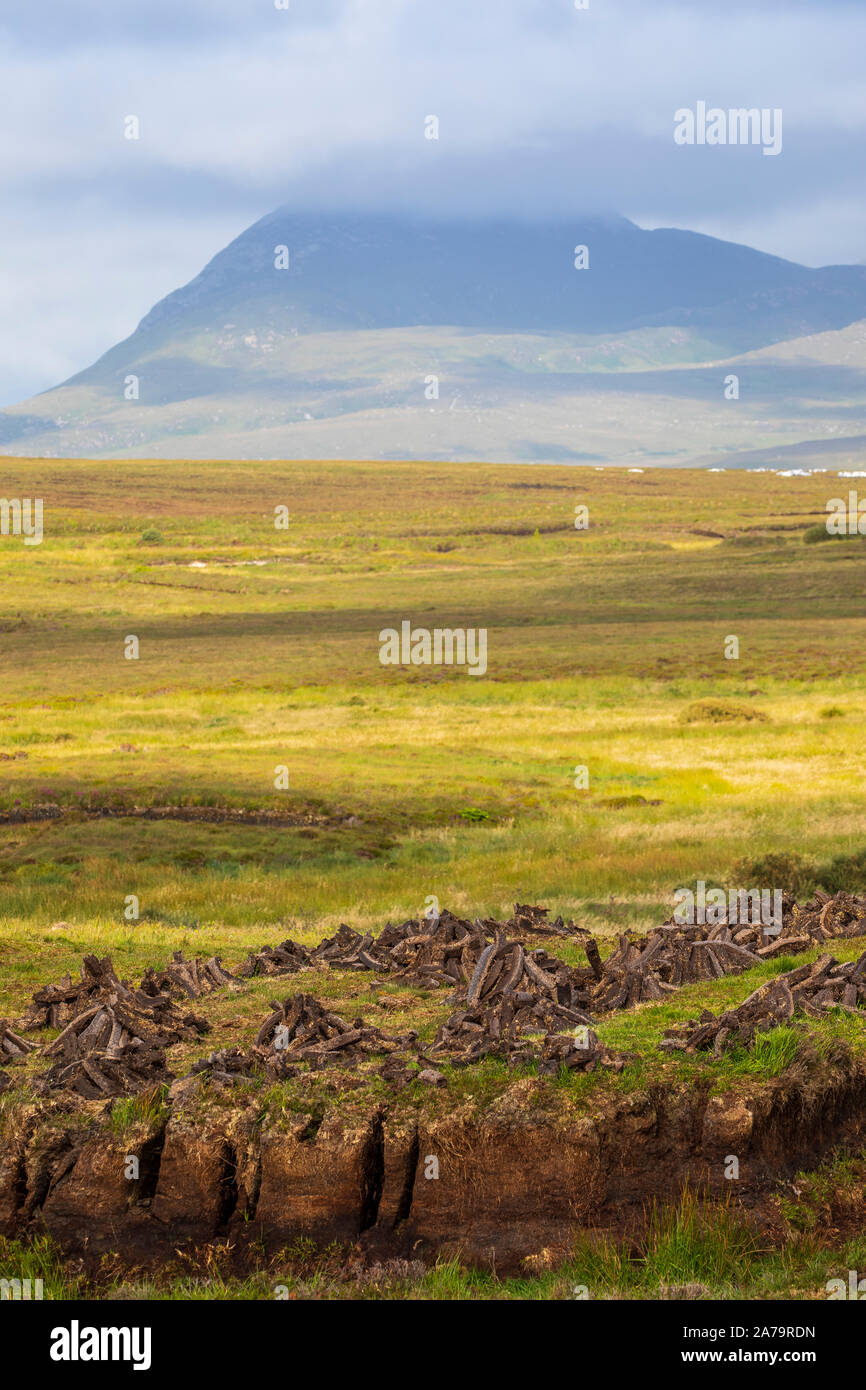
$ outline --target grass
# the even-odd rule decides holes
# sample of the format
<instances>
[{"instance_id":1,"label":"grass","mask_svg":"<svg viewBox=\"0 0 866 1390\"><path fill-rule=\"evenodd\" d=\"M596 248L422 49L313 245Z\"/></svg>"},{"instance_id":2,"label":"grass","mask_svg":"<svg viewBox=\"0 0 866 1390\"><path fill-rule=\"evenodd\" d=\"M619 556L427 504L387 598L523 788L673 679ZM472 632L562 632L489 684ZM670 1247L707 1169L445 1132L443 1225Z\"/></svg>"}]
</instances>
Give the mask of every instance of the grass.
<instances>
[{"instance_id":1,"label":"grass","mask_svg":"<svg viewBox=\"0 0 866 1390\"><path fill-rule=\"evenodd\" d=\"M858 754L866 732L861 545L803 545L839 484L835 478L573 468L384 463L105 462L8 459L3 466L2 494L44 498L45 538L38 548L0 537L0 764L0 1017L20 1014L35 986L77 969L83 953L112 954L119 975L134 979L178 949L240 961L250 948L291 935L309 946L342 922L365 929L421 913L429 896L465 915L509 916L514 902L540 902L588 927L606 944L665 919L675 889L699 880L730 887L866 888L866 795ZM831 1064L834 1047L862 1048L862 1030L841 1015L781 1030L719 1060L658 1053L662 1030L709 1007L731 1007L772 974L809 958L774 963L600 1023L602 1041L635 1056L621 1076L565 1077L548 1083L577 1107L594 1091L622 1094L657 1082L737 1089L805 1064L810 1045ZM489 672L482 680L447 667L382 667L377 634L407 618L419 625L487 628ZM439 998L320 970L303 987L394 1032L413 1026L429 1037L444 1012ZM208 1000L208 1049L250 1040L276 990L266 979ZM446 1096L410 1084L396 1104L492 1103L514 1076L493 1060L468 1072L450 1071ZM441 1297L512 1296L451 1264L404 1285ZM113 1107L115 1132L159 1125L164 1100L156 1094ZM666 1235L648 1256L655 1279L683 1240L701 1264L693 1227ZM289 1084L261 1102L271 1119L302 1104ZM650 1286L612 1263L609 1272L632 1297ZM558 1276L543 1274L524 1296L549 1296ZM175 1070L202 1053L194 1047L171 1050ZM554 942L553 951L582 964L580 946ZM589 530L573 529L576 504L589 506ZM289 530L274 529L276 507L289 507ZM844 960L863 949L851 941L832 948ZM739 638L739 659L726 659L730 635ZM138 637L138 659L125 659L129 636Z\"/></svg>"},{"instance_id":2,"label":"grass","mask_svg":"<svg viewBox=\"0 0 866 1390\"><path fill-rule=\"evenodd\" d=\"M652 1292L656 1297L665 1285L702 1284L707 1291L753 1282L761 1254L769 1253L756 1230L748 1226L729 1204L721 1203L706 1211L694 1193L686 1190L677 1206L653 1207L638 1251L627 1243L584 1235L578 1241L573 1269L582 1276L580 1281L587 1290L609 1296Z\"/></svg>"},{"instance_id":3,"label":"grass","mask_svg":"<svg viewBox=\"0 0 866 1390\"><path fill-rule=\"evenodd\" d=\"M0 1013L19 1014L36 985L76 970L85 951L109 954L129 979L180 949L240 961L249 949L289 935L311 945L342 922L366 929L422 912L430 895L462 914L508 916L515 901L541 901L611 943L622 930L645 929L666 917L675 888L698 880L729 886L866 887L866 796L855 752L866 732L866 690L860 656L864 624L852 584L857 547L803 547L802 533L824 510L833 479L679 472L393 464L128 462L120 479L113 463L7 461L5 494L45 497L45 541L26 550L14 536L0 542L2 697L0 701L0 887ZM734 1004L755 986L756 971L601 1024L603 1040L643 1059L610 1085L642 1085L649 1068L706 1066L703 1061L657 1058L655 1044L664 1028L705 1008ZM381 667L377 633L406 615L423 624L487 625L491 666L485 680L444 668ZM397 1027L433 1032L442 1009L432 995L387 1012L324 970L309 985L341 1008L367 1007ZM254 1029L272 991L265 981L212 1004L217 1037ZM773 1073L760 1051L726 1058L719 1071ZM590 506L590 530L573 531L575 498ZM289 506L289 531L273 528L275 506ZM725 660L725 639L739 633L740 659ZM140 638L139 660L123 658L128 634ZM275 789L275 768L288 767L288 790ZM553 947L582 964L580 947Z\"/></svg>"},{"instance_id":4,"label":"grass","mask_svg":"<svg viewBox=\"0 0 866 1390\"><path fill-rule=\"evenodd\" d=\"M166 1104L167 1087L161 1086L128 1098L123 1098L114 1102L110 1108L109 1125L114 1133L121 1136L129 1130L142 1125L151 1130L155 1129L168 1118L169 1110Z\"/></svg>"}]
</instances>

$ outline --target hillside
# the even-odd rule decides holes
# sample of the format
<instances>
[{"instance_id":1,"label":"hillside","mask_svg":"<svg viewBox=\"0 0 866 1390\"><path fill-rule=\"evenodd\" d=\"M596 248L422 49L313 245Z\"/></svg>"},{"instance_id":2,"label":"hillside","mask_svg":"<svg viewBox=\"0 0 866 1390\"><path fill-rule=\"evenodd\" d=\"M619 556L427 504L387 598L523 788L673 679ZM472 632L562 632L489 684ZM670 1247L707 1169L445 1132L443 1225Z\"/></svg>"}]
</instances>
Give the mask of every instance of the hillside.
<instances>
[{"instance_id":1,"label":"hillside","mask_svg":"<svg viewBox=\"0 0 866 1390\"><path fill-rule=\"evenodd\" d=\"M669 229L645 232L622 217L554 224L500 223L431 224L378 217L304 218L283 209L257 222L214 258L195 279L157 304L129 337L67 383L0 413L0 453L43 456L412 458L536 461L686 463L705 455L801 445L806 440L864 432L847 417L861 415L861 345L834 357L835 335L866 316L866 267L811 269L707 236ZM799 409L803 362L783 344L815 335L822 339L820 379L809 378L815 408ZM724 396L725 361L758 352L747 360L753 388L733 406ZM574 267L576 246L588 247L588 268Z\"/></svg>"}]
</instances>

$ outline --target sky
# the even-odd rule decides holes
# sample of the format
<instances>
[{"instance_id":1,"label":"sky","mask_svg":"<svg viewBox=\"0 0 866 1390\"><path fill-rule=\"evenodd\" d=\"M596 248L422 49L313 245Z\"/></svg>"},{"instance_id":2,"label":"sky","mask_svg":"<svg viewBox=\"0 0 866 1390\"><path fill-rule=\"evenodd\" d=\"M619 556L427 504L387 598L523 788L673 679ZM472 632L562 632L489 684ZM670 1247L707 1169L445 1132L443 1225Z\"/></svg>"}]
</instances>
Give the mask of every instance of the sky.
<instances>
[{"instance_id":1,"label":"sky","mask_svg":"<svg viewBox=\"0 0 866 1390\"><path fill-rule=\"evenodd\" d=\"M193 277L226 243L273 208L407 210L429 217L503 215L564 218L584 212L619 212L645 227L674 226L709 233L812 265L866 262L866 182L864 178L866 8L862 0L592 0L582 10L571 0L22 0L0 0L0 406L20 401L83 368L128 334L156 301ZM758 148L681 146L673 140L674 112L698 104L783 110L783 148L776 158ZM438 116L439 140L425 140L425 119ZM140 139L125 139L125 120L139 120Z\"/></svg>"}]
</instances>

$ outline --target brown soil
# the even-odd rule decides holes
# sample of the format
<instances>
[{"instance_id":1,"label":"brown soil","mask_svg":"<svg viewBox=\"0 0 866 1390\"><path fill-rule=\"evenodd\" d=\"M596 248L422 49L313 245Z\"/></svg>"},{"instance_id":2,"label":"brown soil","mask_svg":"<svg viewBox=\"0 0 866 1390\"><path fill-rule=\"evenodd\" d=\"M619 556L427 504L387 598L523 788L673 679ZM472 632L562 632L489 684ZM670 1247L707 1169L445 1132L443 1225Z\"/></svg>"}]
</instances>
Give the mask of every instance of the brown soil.
<instances>
[{"instance_id":1,"label":"brown soil","mask_svg":"<svg viewBox=\"0 0 866 1390\"><path fill-rule=\"evenodd\" d=\"M777 1080L746 1093L709 1097L705 1091L657 1087L578 1112L553 1085L535 1077L518 1080L488 1109L441 1107L433 1116L368 1097L353 1110L345 1101L284 1117L279 1127L262 1126L256 1101L204 1104L179 1096L166 1122L118 1135L104 1125L105 1108L96 1103L80 1108L72 1126L69 1104L30 1106L19 1114L0 1151L0 1232L13 1235L47 1229L68 1253L96 1257L110 1249L131 1265L168 1258L178 1246L230 1238L240 1264L305 1238L322 1247L337 1241L379 1256L423 1258L458 1253L465 1261L506 1270L543 1250L566 1250L581 1227L617 1233L637 1231L652 1200L673 1201L685 1185L759 1213L780 1182L818 1164L835 1145L855 1143L866 1131L866 1065L841 1052L831 1067L799 1063ZM725 1180L728 1156L740 1159L739 1182ZM124 1176L130 1155L140 1160L137 1181Z\"/></svg>"},{"instance_id":2,"label":"brown soil","mask_svg":"<svg viewBox=\"0 0 866 1390\"><path fill-rule=\"evenodd\" d=\"M67 816L74 816L77 820L128 819L198 823L259 825L282 828L301 826L344 824L346 816L334 818L306 811L292 815L264 810L258 811L223 807L161 806L142 808L101 808L96 810L78 809L70 810L52 803L0 813L0 824L20 824L62 819Z\"/></svg>"}]
</instances>

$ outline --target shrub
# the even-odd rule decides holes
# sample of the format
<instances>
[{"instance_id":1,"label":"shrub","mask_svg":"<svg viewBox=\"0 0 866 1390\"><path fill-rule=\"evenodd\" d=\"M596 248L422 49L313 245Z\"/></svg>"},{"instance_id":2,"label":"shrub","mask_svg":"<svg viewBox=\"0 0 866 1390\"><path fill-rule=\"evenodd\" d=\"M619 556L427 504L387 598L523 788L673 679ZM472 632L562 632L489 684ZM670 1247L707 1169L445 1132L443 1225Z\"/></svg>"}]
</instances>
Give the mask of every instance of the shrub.
<instances>
[{"instance_id":1,"label":"shrub","mask_svg":"<svg viewBox=\"0 0 866 1390\"><path fill-rule=\"evenodd\" d=\"M856 533L839 535L828 531L825 522L808 527L803 534L803 540L805 544L812 544L830 541L856 540L860 538Z\"/></svg>"},{"instance_id":2,"label":"shrub","mask_svg":"<svg viewBox=\"0 0 866 1390\"><path fill-rule=\"evenodd\" d=\"M754 721L768 722L769 717L763 712L745 703L730 700L707 698L689 704L679 715L679 722L685 724L701 722L719 723L723 722Z\"/></svg>"},{"instance_id":3,"label":"shrub","mask_svg":"<svg viewBox=\"0 0 866 1390\"><path fill-rule=\"evenodd\" d=\"M762 856L742 858L732 868L732 876L735 882L745 887L758 886L786 891L799 898L809 897L817 885L819 872L816 865L807 861L798 852L771 852Z\"/></svg>"},{"instance_id":4,"label":"shrub","mask_svg":"<svg viewBox=\"0 0 866 1390\"><path fill-rule=\"evenodd\" d=\"M855 893L866 889L866 849L862 849L851 854L834 856L829 862L818 867L816 875L821 887L831 893L843 890Z\"/></svg>"}]
</instances>

